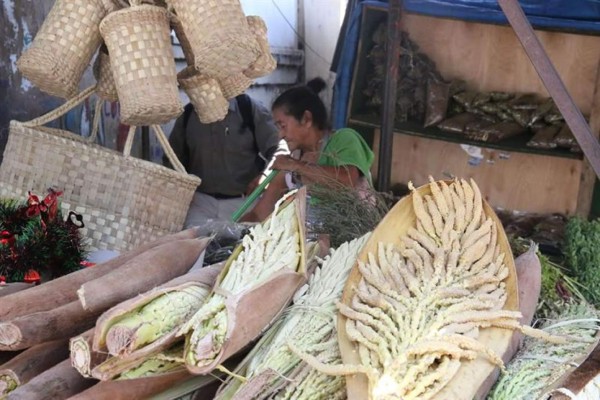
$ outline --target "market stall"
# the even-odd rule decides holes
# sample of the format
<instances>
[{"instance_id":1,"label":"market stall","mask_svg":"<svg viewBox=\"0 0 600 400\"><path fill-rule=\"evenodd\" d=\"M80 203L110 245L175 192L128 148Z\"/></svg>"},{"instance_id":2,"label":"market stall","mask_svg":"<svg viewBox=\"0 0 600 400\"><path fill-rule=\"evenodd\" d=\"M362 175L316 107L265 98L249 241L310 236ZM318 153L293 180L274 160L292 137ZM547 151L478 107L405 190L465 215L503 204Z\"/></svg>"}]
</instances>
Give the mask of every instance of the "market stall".
<instances>
[{"instance_id":1,"label":"market stall","mask_svg":"<svg viewBox=\"0 0 600 400\"><path fill-rule=\"evenodd\" d=\"M380 147L386 99L396 107L390 178L407 185L407 194L401 198L367 188L309 185L285 193L265 220L252 224L225 223L220 226L183 229L185 213L200 179L185 172L159 126L183 112L177 88L186 90L201 120L214 121L224 118L230 100L275 68L262 19L244 15L238 1L57 1L31 47L17 61L18 70L42 90L67 100L56 110L29 122L13 121L0 172L0 399L29 399L316 399L385 400L430 399L599 399L600 222L573 216L589 213L593 174L562 115L544 88L509 27L402 12L396 99L386 89L387 7L365 5L348 108L349 124L371 129L374 152ZM544 31L538 33L577 104L597 133L600 44L598 36ZM44 127L48 122L90 97L121 103L122 119L131 126L125 153L114 152L67 131ZM149 126L158 137L174 170L129 155L136 125ZM172 30L184 47L188 67L177 75L169 42ZM82 73L93 59L97 84L78 93ZM101 250L120 254L96 264L85 261L89 252ZM468 118L471 125L452 131L445 122ZM318 205L318 220L308 218Z\"/></svg>"}]
</instances>

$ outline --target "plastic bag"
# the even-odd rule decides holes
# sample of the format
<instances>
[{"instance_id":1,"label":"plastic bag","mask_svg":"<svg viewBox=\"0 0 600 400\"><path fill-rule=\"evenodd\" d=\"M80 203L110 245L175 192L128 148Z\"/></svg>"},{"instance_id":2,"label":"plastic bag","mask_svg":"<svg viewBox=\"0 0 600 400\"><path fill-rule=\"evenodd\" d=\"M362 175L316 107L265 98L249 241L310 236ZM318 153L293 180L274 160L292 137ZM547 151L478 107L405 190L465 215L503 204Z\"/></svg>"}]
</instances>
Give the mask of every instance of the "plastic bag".
<instances>
[{"instance_id":1,"label":"plastic bag","mask_svg":"<svg viewBox=\"0 0 600 400\"><path fill-rule=\"evenodd\" d=\"M428 81L427 92L427 102L425 117L424 126L427 127L436 125L446 118L450 96L450 83L436 81L431 79Z\"/></svg>"},{"instance_id":2,"label":"plastic bag","mask_svg":"<svg viewBox=\"0 0 600 400\"><path fill-rule=\"evenodd\" d=\"M477 92L473 91L462 91L464 92L457 93L452 97L453 99L467 109L472 107L473 101L474 101L478 94Z\"/></svg>"},{"instance_id":3,"label":"plastic bag","mask_svg":"<svg viewBox=\"0 0 600 400\"><path fill-rule=\"evenodd\" d=\"M514 118L515 122L516 122L523 127L527 127L531 124L532 118L532 112L531 110L523 109L513 109L510 111L510 115Z\"/></svg>"},{"instance_id":4,"label":"plastic bag","mask_svg":"<svg viewBox=\"0 0 600 400\"><path fill-rule=\"evenodd\" d=\"M506 122L500 122L484 128L480 131L482 136L481 140L489 142L496 142L525 133L526 129L519 125L518 123L505 121Z\"/></svg>"},{"instance_id":5,"label":"plastic bag","mask_svg":"<svg viewBox=\"0 0 600 400\"><path fill-rule=\"evenodd\" d=\"M492 101L497 102L504 102L510 100L514 98L514 94L512 93L495 91L494 92L490 92L490 96Z\"/></svg>"},{"instance_id":6,"label":"plastic bag","mask_svg":"<svg viewBox=\"0 0 600 400\"><path fill-rule=\"evenodd\" d=\"M465 133L468 138L476 140L481 140L481 136L480 132L484 129L494 125L494 123L484 119L479 118L465 125Z\"/></svg>"},{"instance_id":7,"label":"plastic bag","mask_svg":"<svg viewBox=\"0 0 600 400\"><path fill-rule=\"evenodd\" d=\"M528 94L524 94L520 95L508 103L511 108L517 110L533 110L537 109L540 103L540 100L537 94L530 93Z\"/></svg>"},{"instance_id":8,"label":"plastic bag","mask_svg":"<svg viewBox=\"0 0 600 400\"><path fill-rule=\"evenodd\" d=\"M577 145L577 141L573 135L571 130L566 123L558 128L560 129L554 139L557 146L565 148L571 148L576 145Z\"/></svg>"},{"instance_id":9,"label":"plastic bag","mask_svg":"<svg viewBox=\"0 0 600 400\"><path fill-rule=\"evenodd\" d=\"M438 124L438 128L442 129L442 130L454 133L463 133L465 130L467 124L474 121L478 119L477 115L472 113L462 113L450 118L445 120Z\"/></svg>"},{"instance_id":10,"label":"plastic bag","mask_svg":"<svg viewBox=\"0 0 600 400\"><path fill-rule=\"evenodd\" d=\"M549 125L537 131L533 137L528 141L527 146L530 147L544 149L549 149L556 148L557 145L554 139L558 132L561 127L554 125Z\"/></svg>"},{"instance_id":11,"label":"plastic bag","mask_svg":"<svg viewBox=\"0 0 600 400\"><path fill-rule=\"evenodd\" d=\"M237 223L226 221L209 219L201 225L197 227L200 236L208 237L209 236L214 236L214 238L206 248L203 263L204 266L215 264L219 262L227 260L235 248L241 241L243 237L249 232L250 224L244 223Z\"/></svg>"}]
</instances>

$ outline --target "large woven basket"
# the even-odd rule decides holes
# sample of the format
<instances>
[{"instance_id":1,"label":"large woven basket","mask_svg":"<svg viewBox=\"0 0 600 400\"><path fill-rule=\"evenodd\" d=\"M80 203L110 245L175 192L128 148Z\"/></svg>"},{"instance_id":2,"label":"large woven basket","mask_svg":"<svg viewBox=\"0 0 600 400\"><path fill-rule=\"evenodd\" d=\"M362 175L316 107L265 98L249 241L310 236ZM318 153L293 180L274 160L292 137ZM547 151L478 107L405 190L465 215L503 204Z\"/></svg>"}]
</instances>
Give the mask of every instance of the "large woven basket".
<instances>
[{"instance_id":1,"label":"large woven basket","mask_svg":"<svg viewBox=\"0 0 600 400\"><path fill-rule=\"evenodd\" d=\"M73 97L77 92L80 80L101 42L99 27L101 20L116 6L109 0L57 0L54 4L31 45L21 56L17 62L17 66L21 73L37 87L48 94L64 98Z\"/></svg>"},{"instance_id":2,"label":"large woven basket","mask_svg":"<svg viewBox=\"0 0 600 400\"><path fill-rule=\"evenodd\" d=\"M195 66L201 73L217 78L221 78L242 72L260 56L260 48L254 37L250 31L239 0L167 0L167 4L174 9L180 20L195 57Z\"/></svg>"},{"instance_id":3,"label":"large woven basket","mask_svg":"<svg viewBox=\"0 0 600 400\"><path fill-rule=\"evenodd\" d=\"M118 95L109 58L108 49L103 45L99 50L93 69L93 73L96 80L97 81L96 90L97 95L103 99L111 102L118 101Z\"/></svg>"},{"instance_id":4,"label":"large woven basket","mask_svg":"<svg viewBox=\"0 0 600 400\"><path fill-rule=\"evenodd\" d=\"M251 64L249 68L244 71L245 75L250 78L255 79L269 74L276 69L277 63L270 50L267 33L267 28L266 24L262 18L258 16L247 16L246 18L251 32L252 32L256 39L260 49L260 56Z\"/></svg>"},{"instance_id":5,"label":"large woven basket","mask_svg":"<svg viewBox=\"0 0 600 400\"><path fill-rule=\"evenodd\" d=\"M201 122L206 124L215 122L224 119L228 111L229 103L225 97L218 82L214 79L198 72L192 67L187 67L179 73L178 77L180 85L185 91L196 111Z\"/></svg>"},{"instance_id":6,"label":"large woven basket","mask_svg":"<svg viewBox=\"0 0 600 400\"><path fill-rule=\"evenodd\" d=\"M166 123L182 113L184 108L179 98L176 68L171 46L169 16L165 8L149 5L139 5L117 11L108 15L101 23L100 30L107 46L121 108L121 119L123 123L131 125L146 125Z\"/></svg>"},{"instance_id":7,"label":"large woven basket","mask_svg":"<svg viewBox=\"0 0 600 400\"><path fill-rule=\"evenodd\" d=\"M173 153L164 134L156 125L159 140L177 170L172 170L157 164L129 156L135 127L131 129L123 154L92 143L82 137L69 132L40 126L68 110L67 106L34 121L26 123L11 120L9 135L3 162L0 166L0 196L24 198L29 190L43 194L49 186L64 191L61 207L67 212L71 210L82 214L85 226L82 232L89 240L90 250L103 249L125 251L165 234L181 230L193 195L200 182L199 178L186 174Z\"/></svg>"}]
</instances>

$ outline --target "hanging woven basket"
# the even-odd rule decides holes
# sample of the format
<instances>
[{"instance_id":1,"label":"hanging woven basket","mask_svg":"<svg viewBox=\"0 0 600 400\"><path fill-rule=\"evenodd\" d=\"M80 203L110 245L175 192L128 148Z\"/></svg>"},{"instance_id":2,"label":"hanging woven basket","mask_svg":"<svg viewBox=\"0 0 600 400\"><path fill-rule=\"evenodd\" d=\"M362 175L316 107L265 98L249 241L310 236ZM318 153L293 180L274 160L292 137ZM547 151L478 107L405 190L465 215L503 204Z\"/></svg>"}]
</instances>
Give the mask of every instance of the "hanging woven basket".
<instances>
[{"instance_id":1,"label":"hanging woven basket","mask_svg":"<svg viewBox=\"0 0 600 400\"><path fill-rule=\"evenodd\" d=\"M269 74L275 70L277 66L277 62L271 53L267 35L267 27L263 19L258 16L250 16L246 17L250 30L255 37L260 48L260 56L251 64L249 68L244 71L244 75L250 78L255 79Z\"/></svg>"},{"instance_id":2,"label":"hanging woven basket","mask_svg":"<svg viewBox=\"0 0 600 400\"><path fill-rule=\"evenodd\" d=\"M19 71L39 89L51 95L63 98L71 98L76 94L83 74L101 43L99 24L106 15L115 9L115 4L109 0L57 0L54 4L31 45L21 56L16 63Z\"/></svg>"},{"instance_id":3,"label":"hanging woven basket","mask_svg":"<svg viewBox=\"0 0 600 400\"><path fill-rule=\"evenodd\" d=\"M171 26L174 31L181 46L187 65L193 66L195 62L194 56L191 45L184 31L181 21L175 14L171 14Z\"/></svg>"},{"instance_id":4,"label":"hanging woven basket","mask_svg":"<svg viewBox=\"0 0 600 400\"><path fill-rule=\"evenodd\" d=\"M253 81L244 74L242 73L238 73L218 80L220 86L223 94L226 99L231 99L243 93L251 86Z\"/></svg>"},{"instance_id":5,"label":"hanging woven basket","mask_svg":"<svg viewBox=\"0 0 600 400\"><path fill-rule=\"evenodd\" d=\"M93 73L97 82L96 87L96 91L99 97L100 97L104 100L112 102L118 101L118 96L109 57L108 50L104 44L100 49L93 67Z\"/></svg>"},{"instance_id":6,"label":"hanging woven basket","mask_svg":"<svg viewBox=\"0 0 600 400\"><path fill-rule=\"evenodd\" d=\"M189 97L191 102L195 109L201 122L206 124L215 122L224 119L228 111L229 103L225 97L217 80L201 74L192 67L188 67L179 73L178 78L181 86Z\"/></svg>"},{"instance_id":7,"label":"hanging woven basket","mask_svg":"<svg viewBox=\"0 0 600 400\"><path fill-rule=\"evenodd\" d=\"M136 5L111 13L101 23L100 30L109 51L112 70L121 107L121 122L130 125L146 125L166 123L182 113L183 107L179 98L176 68L171 46L170 29L168 12L165 8L149 5Z\"/></svg>"},{"instance_id":8,"label":"hanging woven basket","mask_svg":"<svg viewBox=\"0 0 600 400\"><path fill-rule=\"evenodd\" d=\"M181 22L185 34L189 40L195 59L194 65L201 73L217 78L221 78L242 72L254 62L260 54L260 49L256 40L250 31L239 0L167 0L168 6L174 9Z\"/></svg>"}]
</instances>

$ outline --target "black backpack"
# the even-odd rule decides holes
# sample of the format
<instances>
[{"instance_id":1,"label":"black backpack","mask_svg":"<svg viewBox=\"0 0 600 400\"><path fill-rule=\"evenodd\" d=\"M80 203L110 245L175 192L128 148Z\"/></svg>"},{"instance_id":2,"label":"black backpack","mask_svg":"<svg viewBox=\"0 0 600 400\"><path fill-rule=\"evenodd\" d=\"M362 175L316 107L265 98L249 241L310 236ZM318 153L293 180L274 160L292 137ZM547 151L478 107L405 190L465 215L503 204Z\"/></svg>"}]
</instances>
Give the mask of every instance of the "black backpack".
<instances>
[{"instance_id":1,"label":"black backpack","mask_svg":"<svg viewBox=\"0 0 600 400\"><path fill-rule=\"evenodd\" d=\"M236 97L236 101L242 117L242 129L248 128L252 133L254 137L254 142L258 155L256 162L258 168L262 171L265 169L267 163L276 151L277 147L274 147L267 150L267 154L263 155L258 150L259 148L256 140L255 131L255 124L253 116L252 103L250 97L246 94L241 94ZM184 121L184 131L186 128L190 117L194 109L192 104L190 103L185 106L183 115Z\"/></svg>"}]
</instances>

